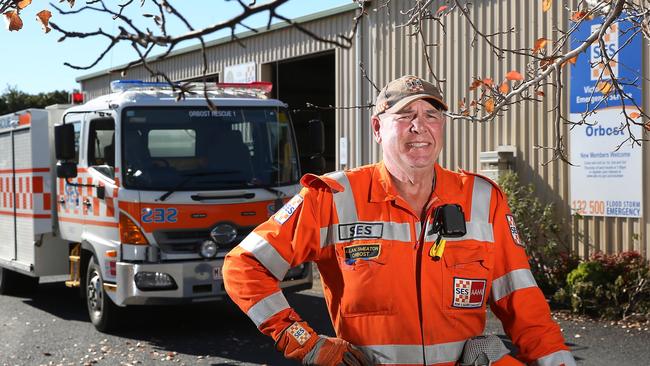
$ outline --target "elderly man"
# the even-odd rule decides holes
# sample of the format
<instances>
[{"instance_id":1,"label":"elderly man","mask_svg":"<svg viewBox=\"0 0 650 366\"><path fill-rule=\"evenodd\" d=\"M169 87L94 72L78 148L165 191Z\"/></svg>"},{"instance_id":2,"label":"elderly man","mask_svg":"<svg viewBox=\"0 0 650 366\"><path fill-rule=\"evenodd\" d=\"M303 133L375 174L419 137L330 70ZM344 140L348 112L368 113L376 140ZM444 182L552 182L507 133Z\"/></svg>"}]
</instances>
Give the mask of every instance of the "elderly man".
<instances>
[{"instance_id":1,"label":"elderly man","mask_svg":"<svg viewBox=\"0 0 650 366\"><path fill-rule=\"evenodd\" d=\"M455 173L444 169L436 163L443 146L446 106L439 91L433 84L414 76L405 76L389 83L378 95L372 119L373 136L383 151L383 162L323 176L306 175L302 179L303 190L266 222L261 225L227 256L224 268L225 287L231 297L251 318L260 330L274 339L278 350L306 365L454 365L460 358L466 341L484 332L487 302L519 350L519 359L529 364L555 366L575 364L558 327L551 319L549 309L529 269L526 254L503 194L493 182L468 172ZM321 273L325 297L337 338L324 337L315 333L288 304L278 285L288 268L315 260Z\"/></svg>"}]
</instances>

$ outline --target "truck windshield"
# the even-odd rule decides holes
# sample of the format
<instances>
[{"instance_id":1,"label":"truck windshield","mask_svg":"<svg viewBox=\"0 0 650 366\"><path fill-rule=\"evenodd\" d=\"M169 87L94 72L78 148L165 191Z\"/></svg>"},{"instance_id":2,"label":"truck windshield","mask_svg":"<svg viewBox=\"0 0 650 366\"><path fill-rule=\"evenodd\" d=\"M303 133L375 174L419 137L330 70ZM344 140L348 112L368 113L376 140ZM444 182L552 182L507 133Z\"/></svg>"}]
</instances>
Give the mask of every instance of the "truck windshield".
<instances>
[{"instance_id":1,"label":"truck windshield","mask_svg":"<svg viewBox=\"0 0 650 366\"><path fill-rule=\"evenodd\" d=\"M135 107L124 109L122 118L123 158L124 183L125 187L144 190L218 190L278 186L296 183L299 178L297 157L291 125L285 109L272 107L221 107L214 111L203 108L186 108Z\"/></svg>"}]
</instances>

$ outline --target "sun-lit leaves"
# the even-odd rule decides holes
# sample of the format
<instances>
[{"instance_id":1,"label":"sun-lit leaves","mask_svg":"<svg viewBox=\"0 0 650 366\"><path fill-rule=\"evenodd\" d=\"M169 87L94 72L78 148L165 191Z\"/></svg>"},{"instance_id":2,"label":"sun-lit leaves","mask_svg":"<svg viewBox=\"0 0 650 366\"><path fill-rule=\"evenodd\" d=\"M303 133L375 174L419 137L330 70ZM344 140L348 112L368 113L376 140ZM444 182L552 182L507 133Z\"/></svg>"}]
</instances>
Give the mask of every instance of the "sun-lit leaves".
<instances>
[{"instance_id":1,"label":"sun-lit leaves","mask_svg":"<svg viewBox=\"0 0 650 366\"><path fill-rule=\"evenodd\" d=\"M472 91L477 89L478 87L482 85L483 81L479 79L475 79L470 86L469 89L470 90Z\"/></svg>"},{"instance_id":2,"label":"sun-lit leaves","mask_svg":"<svg viewBox=\"0 0 650 366\"><path fill-rule=\"evenodd\" d=\"M545 93L543 91L539 90L538 92L537 90L535 94L538 96L543 97L545 96Z\"/></svg>"},{"instance_id":3,"label":"sun-lit leaves","mask_svg":"<svg viewBox=\"0 0 650 366\"><path fill-rule=\"evenodd\" d=\"M602 81L597 83L596 88L598 91L605 95L609 94L612 90L613 86L611 82L606 82Z\"/></svg>"},{"instance_id":4,"label":"sun-lit leaves","mask_svg":"<svg viewBox=\"0 0 650 366\"><path fill-rule=\"evenodd\" d=\"M23 9L28 6L32 3L32 0L20 0L17 5L18 9Z\"/></svg>"},{"instance_id":5,"label":"sun-lit leaves","mask_svg":"<svg viewBox=\"0 0 650 366\"><path fill-rule=\"evenodd\" d=\"M489 78L486 78L482 80L482 83L486 86L491 88L493 85L494 84L493 79Z\"/></svg>"},{"instance_id":6,"label":"sun-lit leaves","mask_svg":"<svg viewBox=\"0 0 650 366\"><path fill-rule=\"evenodd\" d=\"M49 33L51 29L49 26L49 21L51 17L52 16L50 11L46 10L43 10L36 14L36 18L37 20L41 25L45 33Z\"/></svg>"},{"instance_id":7,"label":"sun-lit leaves","mask_svg":"<svg viewBox=\"0 0 650 366\"><path fill-rule=\"evenodd\" d=\"M547 38L543 38L543 37L537 39L534 44L534 48L532 50L534 55L538 53L543 49L545 48L549 41Z\"/></svg>"},{"instance_id":8,"label":"sun-lit leaves","mask_svg":"<svg viewBox=\"0 0 650 366\"><path fill-rule=\"evenodd\" d=\"M640 117L641 115L641 114L637 112L633 112L629 114L629 117L633 119L636 119Z\"/></svg>"},{"instance_id":9,"label":"sun-lit leaves","mask_svg":"<svg viewBox=\"0 0 650 366\"><path fill-rule=\"evenodd\" d=\"M577 22L585 18L590 19L591 19L591 16L587 16L589 15L589 12L585 11L576 11L571 14L571 20L575 22Z\"/></svg>"},{"instance_id":10,"label":"sun-lit leaves","mask_svg":"<svg viewBox=\"0 0 650 366\"><path fill-rule=\"evenodd\" d=\"M489 98L485 103L485 110L489 113L490 113L494 112L495 106L495 102L493 98Z\"/></svg>"},{"instance_id":11,"label":"sun-lit leaves","mask_svg":"<svg viewBox=\"0 0 650 366\"><path fill-rule=\"evenodd\" d=\"M547 12L551 8L552 4L552 0L542 0L542 10L543 12Z\"/></svg>"},{"instance_id":12,"label":"sun-lit leaves","mask_svg":"<svg viewBox=\"0 0 650 366\"><path fill-rule=\"evenodd\" d=\"M18 12L13 10L11 11L4 12L5 20L7 23L7 27L9 31L18 31L23 28L23 24L22 20L18 14Z\"/></svg>"},{"instance_id":13,"label":"sun-lit leaves","mask_svg":"<svg viewBox=\"0 0 650 366\"><path fill-rule=\"evenodd\" d=\"M509 92L510 88L509 84L507 82L503 82L499 87L499 92L503 94L507 94Z\"/></svg>"},{"instance_id":14,"label":"sun-lit leaves","mask_svg":"<svg viewBox=\"0 0 650 366\"><path fill-rule=\"evenodd\" d=\"M523 80L524 78L522 75L522 74L515 70L511 70L505 76L507 80L514 81Z\"/></svg>"},{"instance_id":15,"label":"sun-lit leaves","mask_svg":"<svg viewBox=\"0 0 650 366\"><path fill-rule=\"evenodd\" d=\"M437 15L440 15L448 9L448 6L447 5L444 5L440 6L436 12Z\"/></svg>"}]
</instances>

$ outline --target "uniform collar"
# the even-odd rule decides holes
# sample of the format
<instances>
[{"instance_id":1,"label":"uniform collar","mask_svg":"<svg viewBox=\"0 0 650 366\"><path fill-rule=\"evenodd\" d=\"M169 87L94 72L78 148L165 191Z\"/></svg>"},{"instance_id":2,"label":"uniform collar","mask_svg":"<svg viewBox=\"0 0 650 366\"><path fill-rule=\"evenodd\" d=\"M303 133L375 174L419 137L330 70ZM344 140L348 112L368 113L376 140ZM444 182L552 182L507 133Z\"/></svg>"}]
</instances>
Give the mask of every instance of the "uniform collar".
<instances>
[{"instance_id":1,"label":"uniform collar","mask_svg":"<svg viewBox=\"0 0 650 366\"><path fill-rule=\"evenodd\" d=\"M390 174L382 161L375 165L372 175L370 191L370 202L382 202L395 200L398 196L396 189L391 180ZM457 197L460 192L460 181L456 174L443 168L436 162L434 166L436 177L434 190L431 197L435 196L444 201L448 201L450 198Z\"/></svg>"}]
</instances>

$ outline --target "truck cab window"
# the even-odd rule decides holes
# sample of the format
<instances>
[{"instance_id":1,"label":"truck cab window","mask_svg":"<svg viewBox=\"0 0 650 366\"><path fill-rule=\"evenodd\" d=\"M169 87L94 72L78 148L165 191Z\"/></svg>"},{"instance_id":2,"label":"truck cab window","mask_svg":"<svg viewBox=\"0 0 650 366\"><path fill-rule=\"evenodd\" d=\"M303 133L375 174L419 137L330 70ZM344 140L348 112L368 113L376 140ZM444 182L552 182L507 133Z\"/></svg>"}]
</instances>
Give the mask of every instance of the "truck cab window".
<instances>
[{"instance_id":1,"label":"truck cab window","mask_svg":"<svg viewBox=\"0 0 650 366\"><path fill-rule=\"evenodd\" d=\"M94 168L103 174L112 179L114 178L115 158L115 126L113 118L99 118L91 121L89 128L88 151L88 162L89 166Z\"/></svg>"}]
</instances>

